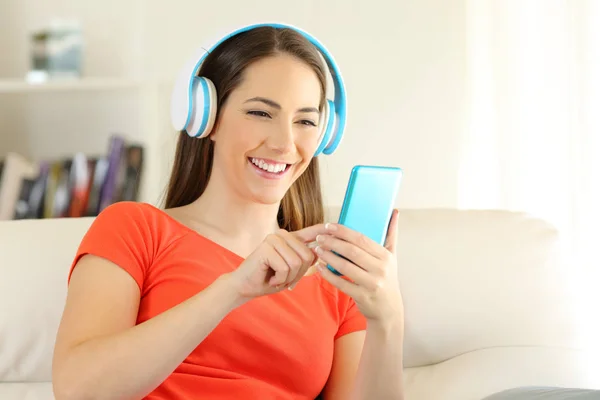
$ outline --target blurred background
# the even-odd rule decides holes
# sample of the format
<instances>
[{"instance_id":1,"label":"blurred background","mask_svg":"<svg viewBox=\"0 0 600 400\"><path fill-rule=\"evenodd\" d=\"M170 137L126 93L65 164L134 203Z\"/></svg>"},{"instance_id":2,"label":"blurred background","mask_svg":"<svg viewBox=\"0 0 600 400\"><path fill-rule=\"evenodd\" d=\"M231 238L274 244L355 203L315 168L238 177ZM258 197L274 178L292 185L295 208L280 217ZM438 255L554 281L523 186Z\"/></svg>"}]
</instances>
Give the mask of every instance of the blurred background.
<instances>
[{"instance_id":1,"label":"blurred background","mask_svg":"<svg viewBox=\"0 0 600 400\"><path fill-rule=\"evenodd\" d=\"M600 188L600 2L595 0L404 0L340 1L207 1L106 0L102 2L79 0L0 0L0 215L0 219L94 215L112 201L131 199L160 204L173 157L176 134L169 123L169 103L172 82L182 64L200 47L209 45L222 35L245 24L267 21L290 22L316 35L335 56L346 82L349 99L349 121L343 143L334 155L322 157L326 204L341 204L350 169L356 164L396 165L406 170L397 206L404 208L488 208L517 210L544 218L560 228L568 242L582 258L595 257L598 239Z\"/></svg>"}]
</instances>

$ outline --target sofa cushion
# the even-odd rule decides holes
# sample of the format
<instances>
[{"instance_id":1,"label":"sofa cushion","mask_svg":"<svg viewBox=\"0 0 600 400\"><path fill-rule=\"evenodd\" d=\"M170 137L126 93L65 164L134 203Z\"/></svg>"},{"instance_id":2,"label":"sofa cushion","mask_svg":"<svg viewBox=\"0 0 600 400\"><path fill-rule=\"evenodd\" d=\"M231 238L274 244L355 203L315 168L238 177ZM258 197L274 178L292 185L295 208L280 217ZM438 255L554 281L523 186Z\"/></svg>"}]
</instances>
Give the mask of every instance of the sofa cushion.
<instances>
[{"instance_id":1,"label":"sofa cushion","mask_svg":"<svg viewBox=\"0 0 600 400\"><path fill-rule=\"evenodd\" d=\"M0 399L5 400L50 400L54 399L52 388L52 384L49 382L39 382L17 383L0 383Z\"/></svg>"}]
</instances>

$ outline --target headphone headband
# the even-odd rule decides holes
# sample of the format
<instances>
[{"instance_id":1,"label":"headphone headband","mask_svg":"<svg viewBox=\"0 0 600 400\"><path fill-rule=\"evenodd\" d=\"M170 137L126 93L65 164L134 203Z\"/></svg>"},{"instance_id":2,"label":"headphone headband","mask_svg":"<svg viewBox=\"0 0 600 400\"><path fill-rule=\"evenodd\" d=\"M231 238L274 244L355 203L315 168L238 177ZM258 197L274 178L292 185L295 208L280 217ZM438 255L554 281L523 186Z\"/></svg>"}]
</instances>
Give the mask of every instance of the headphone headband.
<instances>
[{"instance_id":1,"label":"headphone headband","mask_svg":"<svg viewBox=\"0 0 600 400\"><path fill-rule=\"evenodd\" d=\"M294 26L280 23L260 23L246 26L230 32L208 48L201 48L198 54L184 66L175 83L171 104L171 117L173 127L179 131L185 131L192 137L203 137L209 134L215 119L216 109L216 91L213 84L207 79L197 75L206 56L228 39L238 34L260 27L287 28L292 29L303 35L322 55L329 69L334 85L334 101L327 99L324 109L326 125L319 146L314 154L332 154L340 144L346 124L347 105L346 100L346 92L342 76L332 55L316 38L304 31Z\"/></svg>"}]
</instances>

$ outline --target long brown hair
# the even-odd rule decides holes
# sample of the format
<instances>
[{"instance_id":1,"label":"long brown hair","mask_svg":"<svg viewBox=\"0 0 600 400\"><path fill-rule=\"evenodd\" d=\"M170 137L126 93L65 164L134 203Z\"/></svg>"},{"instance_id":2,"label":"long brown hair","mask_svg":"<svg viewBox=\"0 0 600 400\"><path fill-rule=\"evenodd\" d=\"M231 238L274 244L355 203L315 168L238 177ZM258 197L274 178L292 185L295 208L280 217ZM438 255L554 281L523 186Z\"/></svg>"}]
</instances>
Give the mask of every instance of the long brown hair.
<instances>
[{"instance_id":1,"label":"long brown hair","mask_svg":"<svg viewBox=\"0 0 600 400\"><path fill-rule=\"evenodd\" d=\"M326 93L326 76L318 50L302 35L294 30L269 27L260 27L236 35L228 39L206 57L198 74L208 78L215 84L217 95L217 110L221 110L229 95L241 82L244 70L252 63L263 58L283 53L292 55L305 62L314 70L321 84L321 96L320 109L324 105ZM176 149L175 158L168 186L165 204L165 208L180 207L191 203L202 195L210 178L213 160L214 141L207 137L200 139L190 137L184 132L180 132ZM313 158L306 170L293 184L282 199L277 217L280 227L289 231L295 231L324 221L324 213L318 160ZM220 116L217 111L217 123Z\"/></svg>"}]
</instances>

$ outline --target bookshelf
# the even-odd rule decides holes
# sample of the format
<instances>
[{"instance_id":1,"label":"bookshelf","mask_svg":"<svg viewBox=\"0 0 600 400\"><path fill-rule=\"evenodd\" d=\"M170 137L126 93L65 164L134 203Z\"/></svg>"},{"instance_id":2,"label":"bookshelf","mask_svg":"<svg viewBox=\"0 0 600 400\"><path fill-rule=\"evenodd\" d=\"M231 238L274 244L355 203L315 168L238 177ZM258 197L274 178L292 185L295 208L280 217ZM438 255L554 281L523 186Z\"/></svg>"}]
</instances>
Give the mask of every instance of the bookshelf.
<instances>
[{"instance_id":1,"label":"bookshelf","mask_svg":"<svg viewBox=\"0 0 600 400\"><path fill-rule=\"evenodd\" d=\"M101 4L47 0L42 8L35 0L10 1L0 14L0 25L6 29L0 40L0 48L7 57L0 57L0 162L10 154L17 154L29 162L39 163L70 158L78 154L94 157L108 155L111 138L120 134L129 144L141 146L144 150L142 171L137 200L159 205L165 188L173 155L176 136L169 123L169 104L172 81L162 81L158 76L165 76L156 69L157 61L152 59L155 49L148 38L154 27L147 24L148 12L153 6L139 0L110 0ZM47 26L54 20L63 18L76 20L81 24L83 35L83 53L80 78L62 78L41 83L31 83L25 80L32 63L32 33ZM2 175L0 171L0 199L2 196Z\"/></svg>"},{"instance_id":2,"label":"bookshelf","mask_svg":"<svg viewBox=\"0 0 600 400\"><path fill-rule=\"evenodd\" d=\"M171 85L166 83L107 78L85 79L78 81L31 84L17 80L0 80L0 161L10 153L17 153L29 161L38 163L69 158L78 153L91 157L108 156L111 137L122 134L128 144L141 146L144 150L142 171L137 200L158 205L167 182L170 161L176 136L169 124L168 117L168 104Z\"/></svg>"},{"instance_id":3,"label":"bookshelf","mask_svg":"<svg viewBox=\"0 0 600 400\"><path fill-rule=\"evenodd\" d=\"M110 78L86 78L79 81L51 82L40 84L32 84L14 79L0 80L0 160L9 153L17 153L34 162L53 160L72 156L80 152L89 156L108 155L110 136L123 135L129 143L143 146L144 158L138 200L158 205L167 181L168 167L176 137L168 122L168 103L170 91L170 83L148 82Z\"/></svg>"},{"instance_id":4,"label":"bookshelf","mask_svg":"<svg viewBox=\"0 0 600 400\"><path fill-rule=\"evenodd\" d=\"M80 153L90 157L108 156L110 140L113 135L122 135L129 144L141 146L144 151L142 171L137 200L159 205L167 181L168 165L176 136L169 124L168 117L168 104L171 85L167 82L107 77L95 77L76 80L52 81L35 85L19 79L0 79L0 161L10 153L17 153L33 163L68 158Z\"/></svg>"}]
</instances>

